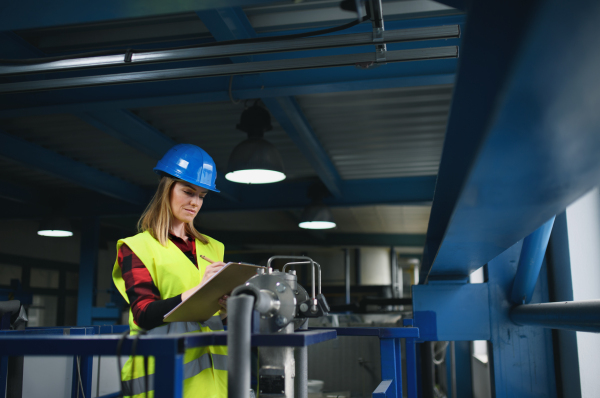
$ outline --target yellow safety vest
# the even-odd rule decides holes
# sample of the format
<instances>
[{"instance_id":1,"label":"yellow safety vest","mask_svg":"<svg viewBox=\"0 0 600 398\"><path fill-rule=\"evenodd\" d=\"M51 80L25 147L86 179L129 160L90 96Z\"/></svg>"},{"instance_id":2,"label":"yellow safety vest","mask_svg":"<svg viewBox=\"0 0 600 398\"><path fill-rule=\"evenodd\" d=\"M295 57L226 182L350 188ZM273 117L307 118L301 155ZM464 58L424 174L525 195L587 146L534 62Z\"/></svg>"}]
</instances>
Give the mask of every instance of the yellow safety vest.
<instances>
[{"instance_id":1,"label":"yellow safety vest","mask_svg":"<svg viewBox=\"0 0 600 398\"><path fill-rule=\"evenodd\" d=\"M216 261L223 261L224 247L222 243L207 236L208 245L196 240L196 252L199 268L196 268L177 246L169 240L167 247L163 246L146 231L129 238L117 241L117 253L123 242L138 256L148 270L163 300L174 297L198 285L201 281L208 263L198 256L203 255ZM205 346L186 350L184 357L184 397L227 398L227 346ZM146 397L146 383L143 357L135 356L135 365L131 356L122 369L123 390L124 396L139 397ZM218 313L205 322L175 322L152 329L148 333L152 335L222 331L224 327ZM117 258L113 270L113 281L124 298L129 303L121 270ZM148 379L150 392L147 396L153 398L154 380L154 357L150 357L148 373L153 376ZM131 308L129 314L129 324L132 336L141 329L134 323Z\"/></svg>"}]
</instances>

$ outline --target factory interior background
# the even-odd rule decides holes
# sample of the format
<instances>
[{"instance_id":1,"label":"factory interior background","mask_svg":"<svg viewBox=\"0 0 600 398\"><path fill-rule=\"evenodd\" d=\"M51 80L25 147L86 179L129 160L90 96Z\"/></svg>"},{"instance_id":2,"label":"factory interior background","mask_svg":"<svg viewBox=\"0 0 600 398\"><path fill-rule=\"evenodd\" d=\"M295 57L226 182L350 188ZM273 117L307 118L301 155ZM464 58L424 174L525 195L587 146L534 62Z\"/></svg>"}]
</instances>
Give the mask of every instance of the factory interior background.
<instances>
[{"instance_id":1,"label":"factory interior background","mask_svg":"<svg viewBox=\"0 0 600 398\"><path fill-rule=\"evenodd\" d=\"M193 2L142 6L109 0L103 8L66 1L50 6L29 0L0 8L0 301L20 299L28 315L27 328L127 325L129 309L112 282L118 240L136 234L138 220L157 187L156 162L175 144L190 143L205 149L216 161L218 193L209 193L195 222L197 229L225 244L224 262L243 262L265 266L272 255L309 256L322 266L322 291L331 309L328 315L309 320L309 327L420 328L415 375L408 368L404 339L400 359L404 381L394 397L498 398L503 397L600 397L600 318L600 93L599 6L591 1L488 2L476 0L382 0L384 33L407 31L408 38L359 45L352 43L301 49L297 43L308 39L290 38L282 52L251 50L200 59L178 59L146 64L136 56L174 48L219 48L218 42L262 38L265 48L278 43L277 36L302 34L314 38L377 33L371 15L358 24L356 4L367 9L377 2L324 0ZM308 395L313 398L374 396L386 372L378 337L341 336L308 348L308 378L325 382ZM264 138L280 154L285 180L267 184L240 184L224 178L231 171L232 151L250 136L240 127L242 114L257 107L267 111L271 122L259 127ZM72 357L25 357L22 397L70 396L74 378ZM91 397L112 396L119 387L115 358L101 362L95 356ZM120 59L115 64L93 69L61 67L87 53ZM314 230L300 228L311 206L320 206L335 228ZM520 315L535 303L584 302L589 306ZM299 284L308 289L312 279L307 267L296 267ZM38 234L43 229L70 231L71 237L51 237ZM306 34L347 24L347 28L314 36ZM414 377L418 391L411 391L407 378ZM518 280L524 280L523 295L516 293ZM168 78L154 72L174 72ZM526 269L529 259L538 269Z\"/></svg>"}]
</instances>

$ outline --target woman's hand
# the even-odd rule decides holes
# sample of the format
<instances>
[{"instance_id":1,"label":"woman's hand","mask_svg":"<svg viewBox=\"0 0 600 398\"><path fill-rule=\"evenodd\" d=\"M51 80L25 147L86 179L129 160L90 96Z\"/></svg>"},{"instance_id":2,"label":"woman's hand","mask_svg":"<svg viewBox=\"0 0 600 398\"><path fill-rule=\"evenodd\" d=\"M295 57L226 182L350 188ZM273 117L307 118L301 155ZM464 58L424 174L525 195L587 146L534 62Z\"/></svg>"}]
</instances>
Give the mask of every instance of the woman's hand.
<instances>
[{"instance_id":1,"label":"woman's hand","mask_svg":"<svg viewBox=\"0 0 600 398\"><path fill-rule=\"evenodd\" d=\"M219 313L221 317L221 319L223 319L227 317L227 300L229 297L229 295L225 295L221 297L218 302L221 308L219 311Z\"/></svg>"},{"instance_id":2,"label":"woman's hand","mask_svg":"<svg viewBox=\"0 0 600 398\"><path fill-rule=\"evenodd\" d=\"M210 278L218 272L226 265L224 262L214 262L216 263L209 264L206 268L203 278L199 285L201 285Z\"/></svg>"},{"instance_id":3,"label":"woman's hand","mask_svg":"<svg viewBox=\"0 0 600 398\"><path fill-rule=\"evenodd\" d=\"M213 276L222 268L227 264L220 262L216 262L207 266L203 278L198 286L202 285L206 281ZM197 290L197 287L188 290L182 293L181 296L182 301L185 301L191 294Z\"/></svg>"}]
</instances>

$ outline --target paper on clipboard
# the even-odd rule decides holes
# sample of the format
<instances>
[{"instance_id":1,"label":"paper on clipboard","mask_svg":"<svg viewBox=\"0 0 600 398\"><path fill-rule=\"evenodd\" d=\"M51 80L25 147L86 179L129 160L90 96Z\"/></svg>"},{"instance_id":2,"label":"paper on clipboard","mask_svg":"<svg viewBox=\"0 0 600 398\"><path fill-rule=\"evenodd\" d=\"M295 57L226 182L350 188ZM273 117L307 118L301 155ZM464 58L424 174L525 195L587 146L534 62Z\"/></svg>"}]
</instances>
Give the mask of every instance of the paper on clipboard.
<instances>
[{"instance_id":1,"label":"paper on clipboard","mask_svg":"<svg viewBox=\"0 0 600 398\"><path fill-rule=\"evenodd\" d=\"M164 316L164 322L201 322L205 321L214 315L220 308L218 301L220 297L231 292L236 287L244 283L257 273L257 269L265 267L250 264L238 263L228 263L201 285L199 285L189 297Z\"/></svg>"}]
</instances>

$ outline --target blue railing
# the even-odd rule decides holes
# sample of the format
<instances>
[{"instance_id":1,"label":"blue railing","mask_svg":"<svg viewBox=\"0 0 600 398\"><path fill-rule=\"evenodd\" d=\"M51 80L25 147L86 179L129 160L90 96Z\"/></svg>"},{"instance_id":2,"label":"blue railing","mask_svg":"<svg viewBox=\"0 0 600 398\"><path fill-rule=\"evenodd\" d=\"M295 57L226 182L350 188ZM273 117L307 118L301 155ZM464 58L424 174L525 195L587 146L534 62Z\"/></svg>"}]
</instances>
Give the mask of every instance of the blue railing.
<instances>
[{"instance_id":1,"label":"blue railing","mask_svg":"<svg viewBox=\"0 0 600 398\"><path fill-rule=\"evenodd\" d=\"M92 377L93 355L116 356L117 346L122 337L118 335L129 329L127 326L93 326L65 328L60 327L46 328L31 328L21 331L0 331L0 391L6 391L8 356L44 355L51 356L79 356L79 370L74 360L72 397L76 397L80 375L85 396L92 397ZM377 336L380 340L382 381L373 394L373 398L402 398L401 338L406 340L407 389L409 398L417 398L416 381L416 363L415 342L419 335L419 329L414 327L394 328L370 328L315 328L290 334L252 334L251 346L276 346L303 347L333 339L337 336ZM186 349L195 347L227 344L227 332L222 332L171 336L140 336L135 351L136 355L157 357L155 396L168 397L182 397L183 374L183 355ZM123 341L121 355L131 355L133 338L128 338Z\"/></svg>"}]
</instances>

